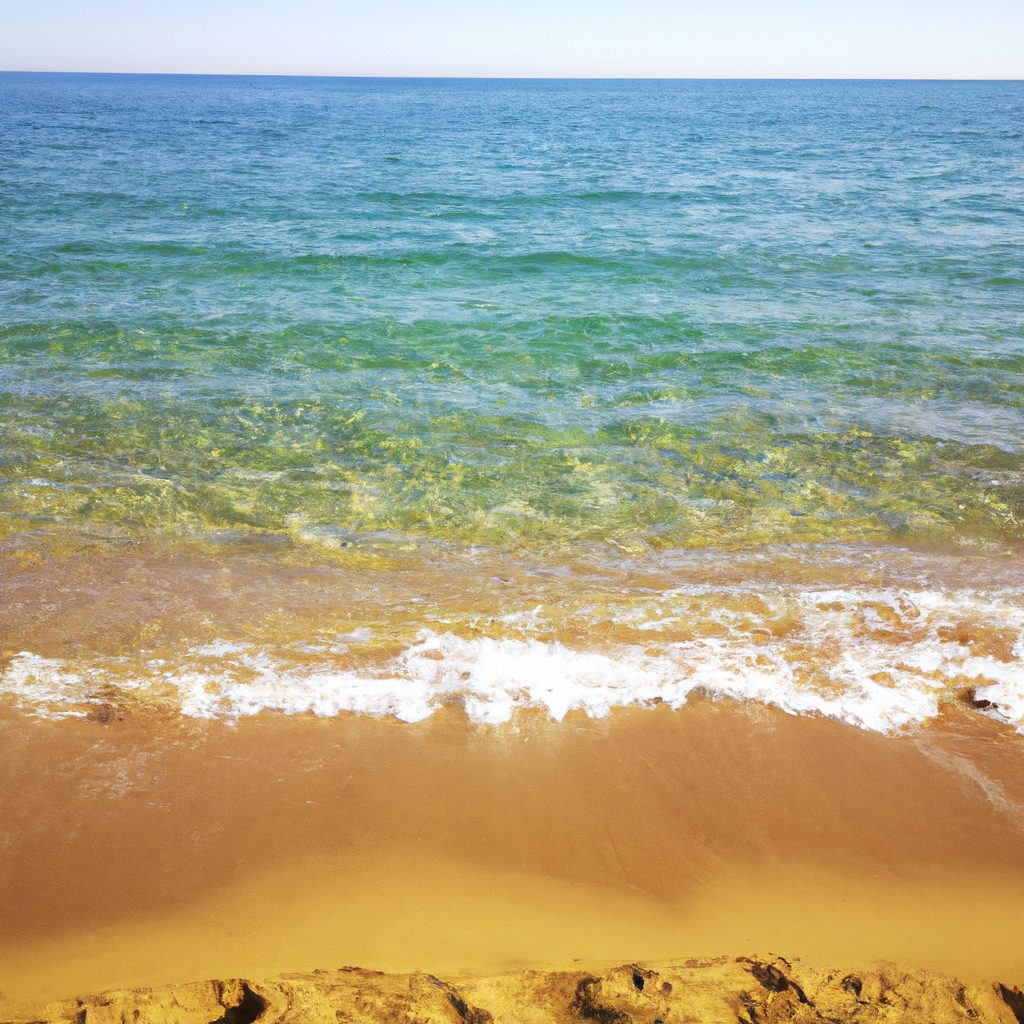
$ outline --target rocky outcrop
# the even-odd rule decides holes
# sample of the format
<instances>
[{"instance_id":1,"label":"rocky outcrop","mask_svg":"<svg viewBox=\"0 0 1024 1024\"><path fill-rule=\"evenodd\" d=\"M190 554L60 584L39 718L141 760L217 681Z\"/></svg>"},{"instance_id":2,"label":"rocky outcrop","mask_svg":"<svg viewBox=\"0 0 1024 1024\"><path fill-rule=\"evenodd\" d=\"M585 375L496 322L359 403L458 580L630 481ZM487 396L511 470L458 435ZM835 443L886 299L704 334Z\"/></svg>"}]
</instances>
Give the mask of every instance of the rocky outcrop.
<instances>
[{"instance_id":1,"label":"rocky outcrop","mask_svg":"<svg viewBox=\"0 0 1024 1024\"><path fill-rule=\"evenodd\" d=\"M825 971L780 958L723 957L621 966L607 971L524 971L479 979L444 980L429 974L393 975L355 968L283 976L270 981L240 980L203 982L149 990L123 991L47 1005L27 1016L7 1016L12 1024L235 1024L505 1024L782 1024L903 1022L907 1024L938 1024L973 1021L983 1024L1024 1024L1024 993L1005 982L968 987L951 977L890 965L857 972Z\"/></svg>"}]
</instances>

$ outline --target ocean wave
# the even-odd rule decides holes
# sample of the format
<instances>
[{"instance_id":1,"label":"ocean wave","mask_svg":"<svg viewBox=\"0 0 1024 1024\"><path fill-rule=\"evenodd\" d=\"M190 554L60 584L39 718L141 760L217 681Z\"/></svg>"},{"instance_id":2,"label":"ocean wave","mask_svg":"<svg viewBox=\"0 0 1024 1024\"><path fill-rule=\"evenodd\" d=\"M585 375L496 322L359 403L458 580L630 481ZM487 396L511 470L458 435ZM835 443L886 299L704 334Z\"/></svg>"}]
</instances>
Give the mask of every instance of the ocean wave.
<instances>
[{"instance_id":1,"label":"ocean wave","mask_svg":"<svg viewBox=\"0 0 1024 1024\"><path fill-rule=\"evenodd\" d=\"M331 716L347 712L419 722L447 703L460 702L471 721L496 727L510 721L524 708L540 709L557 722L574 710L598 719L623 706L662 704L679 709L693 692L767 704L798 715L822 715L880 733L910 728L937 715L943 702L956 701L1024 732L1024 609L1015 595L994 597L967 592L856 588L762 595L738 609L709 587L682 588L610 617L631 631L631 642L601 640L596 611L577 608L576 617L591 616L592 635L577 627L574 642L550 638L552 623L540 609L501 617L502 635L470 635L424 627L398 655L375 661L349 658L343 667L312 647L307 658L246 642L223 642L188 648L176 660L86 659L73 663L24 651L11 658L0 679L0 694L30 713L52 716L89 715L98 707L155 706L193 718L237 719L263 712Z\"/></svg>"}]
</instances>

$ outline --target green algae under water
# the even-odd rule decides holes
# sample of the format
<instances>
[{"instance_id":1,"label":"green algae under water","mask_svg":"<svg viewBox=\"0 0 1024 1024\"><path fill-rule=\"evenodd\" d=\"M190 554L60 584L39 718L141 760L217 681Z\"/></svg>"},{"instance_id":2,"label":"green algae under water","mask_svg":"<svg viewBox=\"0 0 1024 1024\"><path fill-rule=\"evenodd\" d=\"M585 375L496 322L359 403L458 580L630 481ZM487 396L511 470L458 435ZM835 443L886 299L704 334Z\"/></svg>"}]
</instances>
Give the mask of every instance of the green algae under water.
<instances>
[{"instance_id":1,"label":"green algae under water","mask_svg":"<svg viewBox=\"0 0 1024 1024\"><path fill-rule=\"evenodd\" d=\"M7 75L0 89L0 532L121 530L151 535L274 530L329 548L366 532L499 547L596 543L638 549L840 540L1016 543L1024 529L1024 85L1000 83L429 82Z\"/></svg>"}]
</instances>

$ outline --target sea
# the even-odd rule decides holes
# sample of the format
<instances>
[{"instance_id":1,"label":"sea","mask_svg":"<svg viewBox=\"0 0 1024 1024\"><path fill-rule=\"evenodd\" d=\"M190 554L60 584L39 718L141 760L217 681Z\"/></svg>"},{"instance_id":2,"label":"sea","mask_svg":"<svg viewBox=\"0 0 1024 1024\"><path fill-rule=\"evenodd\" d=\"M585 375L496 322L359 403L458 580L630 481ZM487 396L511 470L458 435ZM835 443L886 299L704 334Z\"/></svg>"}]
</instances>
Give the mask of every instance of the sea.
<instances>
[{"instance_id":1,"label":"sea","mask_svg":"<svg viewBox=\"0 0 1024 1024\"><path fill-rule=\"evenodd\" d=\"M695 696L759 703L886 733L920 729L952 707L1024 731L1024 82L453 80L7 74L0 75L0 705L19 715L106 721L134 713L233 722L254 714L370 715L416 722L454 705L482 728L513 729L528 716L585 722L633 705L682 707Z\"/></svg>"}]
</instances>

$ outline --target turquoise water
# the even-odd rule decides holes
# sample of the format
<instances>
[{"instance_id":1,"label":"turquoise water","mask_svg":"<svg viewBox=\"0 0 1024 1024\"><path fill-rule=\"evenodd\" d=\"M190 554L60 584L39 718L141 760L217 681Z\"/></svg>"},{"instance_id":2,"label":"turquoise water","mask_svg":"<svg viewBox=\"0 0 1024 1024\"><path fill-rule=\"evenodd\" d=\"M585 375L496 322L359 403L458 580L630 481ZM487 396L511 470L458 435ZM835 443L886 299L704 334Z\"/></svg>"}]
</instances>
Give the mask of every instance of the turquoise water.
<instances>
[{"instance_id":1,"label":"turquoise water","mask_svg":"<svg viewBox=\"0 0 1024 1024\"><path fill-rule=\"evenodd\" d=\"M1014 542L1022 537L1024 496L1024 86L1019 83L510 82L7 75L0 75L0 504L4 532L114 529L155 537L243 529L309 537L378 532L482 545L545 546L608 541L630 550L830 539Z\"/></svg>"},{"instance_id":2,"label":"turquoise water","mask_svg":"<svg viewBox=\"0 0 1024 1024\"><path fill-rule=\"evenodd\" d=\"M951 702L1024 730L1024 83L493 82L62 76L0 74L0 603L0 701L36 713L116 717L140 707L193 717L349 711L417 720L456 700L474 721L501 726L525 707L601 716L626 703L683 705L694 690L768 703L888 732L930 720Z\"/></svg>"}]
</instances>

